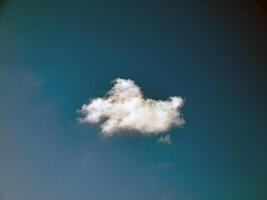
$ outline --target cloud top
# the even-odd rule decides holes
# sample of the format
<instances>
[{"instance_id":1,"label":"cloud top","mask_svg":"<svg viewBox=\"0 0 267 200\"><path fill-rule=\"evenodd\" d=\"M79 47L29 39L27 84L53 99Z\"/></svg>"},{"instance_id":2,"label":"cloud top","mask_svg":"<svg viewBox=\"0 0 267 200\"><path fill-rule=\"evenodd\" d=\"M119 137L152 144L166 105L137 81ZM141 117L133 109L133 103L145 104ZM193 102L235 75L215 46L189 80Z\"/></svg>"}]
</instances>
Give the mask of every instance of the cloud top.
<instances>
[{"instance_id":1,"label":"cloud top","mask_svg":"<svg viewBox=\"0 0 267 200\"><path fill-rule=\"evenodd\" d=\"M181 116L180 109L183 104L183 99L180 97L171 97L167 100L164 101L160 100L154 100L149 98L145 98L141 90L133 80L117 78L119 79L114 80L114 85L104 97L91 99L88 104L84 104L80 110L83 116L79 121L83 123L100 124L102 132L105 136L110 136L116 133L127 131L134 131L146 135L156 135L162 132L168 131L173 126L180 126L185 123Z\"/></svg>"}]
</instances>

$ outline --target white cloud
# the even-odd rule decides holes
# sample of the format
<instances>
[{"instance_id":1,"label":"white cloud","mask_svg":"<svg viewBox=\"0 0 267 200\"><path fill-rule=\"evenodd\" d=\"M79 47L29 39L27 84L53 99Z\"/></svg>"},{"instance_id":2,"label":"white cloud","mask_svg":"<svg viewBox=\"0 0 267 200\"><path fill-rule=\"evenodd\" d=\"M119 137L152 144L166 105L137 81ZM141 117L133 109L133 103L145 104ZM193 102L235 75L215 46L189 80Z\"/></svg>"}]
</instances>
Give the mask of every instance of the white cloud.
<instances>
[{"instance_id":1,"label":"white cloud","mask_svg":"<svg viewBox=\"0 0 267 200\"><path fill-rule=\"evenodd\" d=\"M172 143L170 135L165 135L167 136L162 136L156 141L159 143L164 143L171 144Z\"/></svg>"},{"instance_id":2,"label":"white cloud","mask_svg":"<svg viewBox=\"0 0 267 200\"><path fill-rule=\"evenodd\" d=\"M114 85L108 93L104 97L91 99L88 104L84 104L79 111L84 115L80 120L81 123L100 124L102 132L105 136L110 136L123 131L134 131L144 135L156 135L162 132L168 131L173 126L180 126L185 123L181 116L180 109L183 104L183 99L180 97L171 97L167 100L164 101L160 100L155 100L144 97L140 87L138 87L134 81L129 79L123 79L119 78L114 81Z\"/></svg>"}]
</instances>

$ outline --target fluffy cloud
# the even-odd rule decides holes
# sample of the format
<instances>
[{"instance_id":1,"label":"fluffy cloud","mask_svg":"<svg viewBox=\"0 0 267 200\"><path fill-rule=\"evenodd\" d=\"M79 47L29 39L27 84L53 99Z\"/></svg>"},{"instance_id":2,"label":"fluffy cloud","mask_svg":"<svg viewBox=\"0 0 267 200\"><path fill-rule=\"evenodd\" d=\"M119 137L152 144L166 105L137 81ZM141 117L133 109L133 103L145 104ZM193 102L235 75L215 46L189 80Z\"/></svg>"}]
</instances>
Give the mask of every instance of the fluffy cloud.
<instances>
[{"instance_id":1,"label":"fluffy cloud","mask_svg":"<svg viewBox=\"0 0 267 200\"><path fill-rule=\"evenodd\" d=\"M160 100L155 100L148 98L144 98L142 91L136 84L135 82L129 79L123 79L119 78L114 81L114 85L104 97L91 99L88 104L84 104L80 110L83 116L79 121L83 123L100 124L102 132L106 137L124 131L134 131L146 135L156 135L162 132L168 131L173 126L180 126L185 123L181 116L180 109L183 104L183 99L180 97L171 97L167 100L164 101Z\"/></svg>"},{"instance_id":2,"label":"fluffy cloud","mask_svg":"<svg viewBox=\"0 0 267 200\"><path fill-rule=\"evenodd\" d=\"M160 143L164 143L171 144L172 143L170 135L165 135L167 136L162 136L159 138L158 138L157 142Z\"/></svg>"}]
</instances>

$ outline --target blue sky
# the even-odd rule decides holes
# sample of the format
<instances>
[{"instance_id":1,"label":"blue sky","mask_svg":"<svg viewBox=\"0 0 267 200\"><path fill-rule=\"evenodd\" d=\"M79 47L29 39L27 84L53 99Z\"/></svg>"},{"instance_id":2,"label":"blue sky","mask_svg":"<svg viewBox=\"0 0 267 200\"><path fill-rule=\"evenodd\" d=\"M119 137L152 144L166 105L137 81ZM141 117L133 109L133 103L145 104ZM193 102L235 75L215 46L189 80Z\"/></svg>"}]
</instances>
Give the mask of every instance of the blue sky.
<instances>
[{"instance_id":1,"label":"blue sky","mask_svg":"<svg viewBox=\"0 0 267 200\"><path fill-rule=\"evenodd\" d=\"M149 200L205 200L209 199L224 200L263 200L267 198L266 187L267 169L266 148L267 143L266 130L266 91L265 87L266 45L266 13L261 4L226 1L222 3L188 1L166 2L126 1L69 1L58 0L50 1L7 1L0 15L0 200L54 200L83 199L104 200L108 199ZM77 111L88 99L104 95L111 87L110 82L119 77L133 79L144 91L146 96L156 99L166 99L170 96L181 96L185 98L185 106L181 109L186 122L183 128L173 128L168 132L172 138L172 144L157 144L157 137L146 137L134 135L120 135L108 138L101 137L99 127L79 124Z\"/></svg>"}]
</instances>

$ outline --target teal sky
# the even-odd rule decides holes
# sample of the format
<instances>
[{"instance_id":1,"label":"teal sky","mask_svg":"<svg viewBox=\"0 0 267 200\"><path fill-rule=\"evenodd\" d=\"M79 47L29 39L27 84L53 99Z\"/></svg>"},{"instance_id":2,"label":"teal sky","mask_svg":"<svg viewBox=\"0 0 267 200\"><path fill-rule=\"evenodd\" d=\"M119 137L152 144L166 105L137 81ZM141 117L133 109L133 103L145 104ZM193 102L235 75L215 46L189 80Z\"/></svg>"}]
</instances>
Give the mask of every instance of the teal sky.
<instances>
[{"instance_id":1,"label":"teal sky","mask_svg":"<svg viewBox=\"0 0 267 200\"><path fill-rule=\"evenodd\" d=\"M48 0L44 1L24 0L6 0L6 4L1 4L0 17L0 200L71 200L75 199L106 200L261 200L267 199L267 170L266 83L267 22L266 6L259 1L245 3L241 1L223 1L215 3L208 1L142 1L116 1ZM156 144L157 137L146 137L135 135L123 135L106 138L101 137L99 127L79 124L77 110L90 98L102 96L111 88L110 82L119 77L132 79L142 88L146 96L157 99L165 99L171 96L181 96L185 98L185 104L182 110L186 123L183 128L174 128L168 132L172 138L173 144Z\"/></svg>"}]
</instances>

